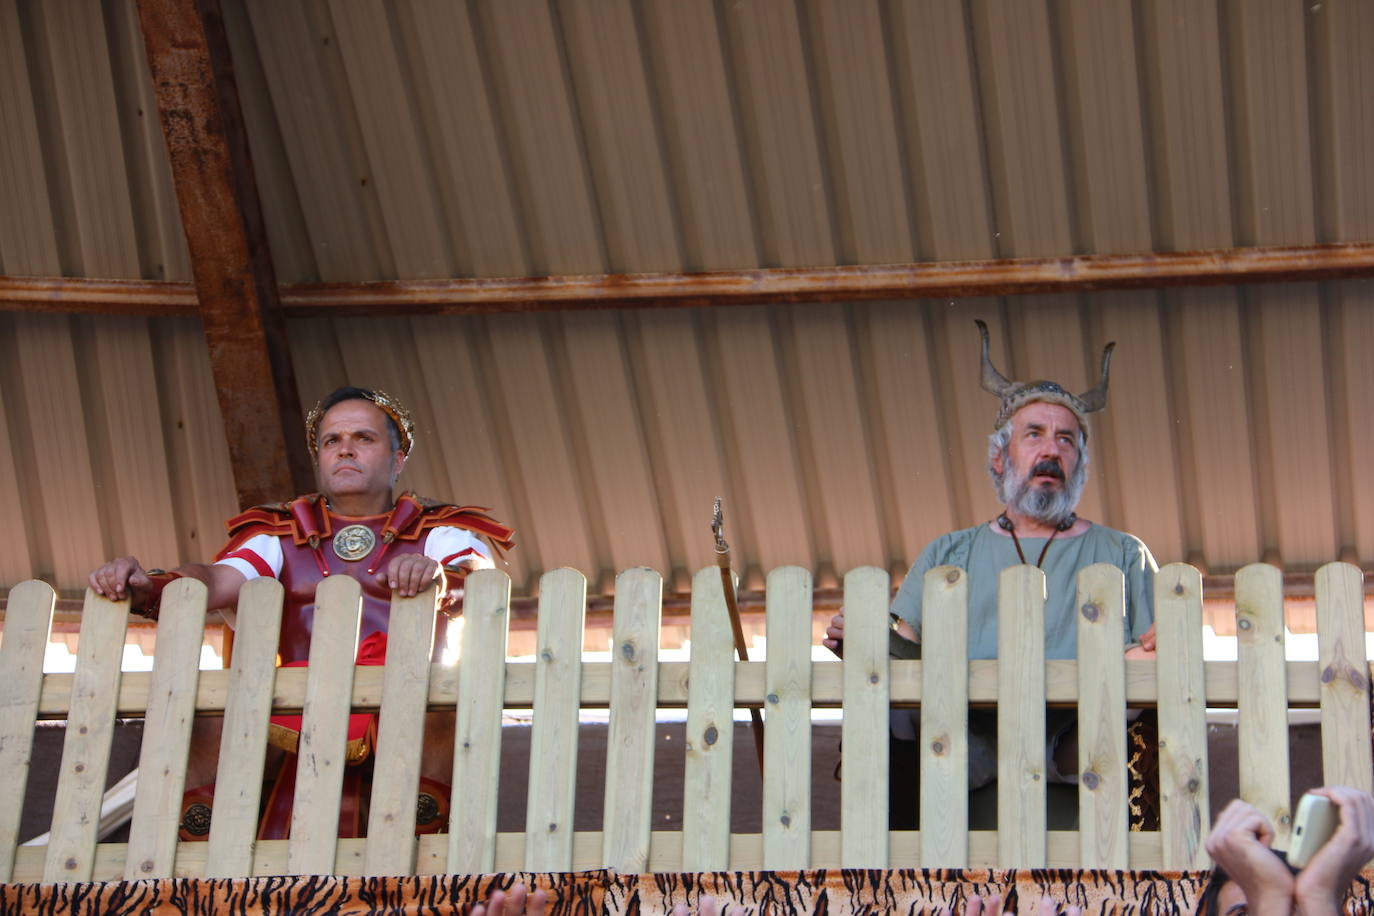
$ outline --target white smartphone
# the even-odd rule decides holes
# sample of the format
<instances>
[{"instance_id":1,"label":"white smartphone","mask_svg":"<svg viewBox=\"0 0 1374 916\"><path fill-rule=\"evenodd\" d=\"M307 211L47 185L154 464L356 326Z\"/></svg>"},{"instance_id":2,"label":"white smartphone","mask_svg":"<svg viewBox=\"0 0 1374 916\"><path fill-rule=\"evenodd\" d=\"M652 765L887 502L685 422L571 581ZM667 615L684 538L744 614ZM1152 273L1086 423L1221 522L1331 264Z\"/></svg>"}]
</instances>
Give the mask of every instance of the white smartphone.
<instances>
[{"instance_id":1,"label":"white smartphone","mask_svg":"<svg viewBox=\"0 0 1374 916\"><path fill-rule=\"evenodd\" d=\"M1323 796L1308 793L1303 795L1297 807L1288 855L1288 864L1295 868L1303 868L1335 832L1339 823L1339 812L1335 804Z\"/></svg>"}]
</instances>

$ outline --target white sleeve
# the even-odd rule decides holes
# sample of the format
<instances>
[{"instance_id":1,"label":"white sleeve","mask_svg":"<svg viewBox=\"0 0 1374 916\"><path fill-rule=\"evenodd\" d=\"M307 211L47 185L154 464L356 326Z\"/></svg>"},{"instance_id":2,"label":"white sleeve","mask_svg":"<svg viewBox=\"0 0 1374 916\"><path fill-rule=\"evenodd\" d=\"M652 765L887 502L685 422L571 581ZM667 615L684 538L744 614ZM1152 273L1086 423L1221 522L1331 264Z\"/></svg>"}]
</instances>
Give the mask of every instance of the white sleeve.
<instances>
[{"instance_id":1,"label":"white sleeve","mask_svg":"<svg viewBox=\"0 0 1374 916\"><path fill-rule=\"evenodd\" d=\"M465 529L449 526L442 526L431 529L427 534L423 551L425 555L436 560L443 567L462 565L471 569L490 568L494 567L486 544L475 534Z\"/></svg>"},{"instance_id":2,"label":"white sleeve","mask_svg":"<svg viewBox=\"0 0 1374 916\"><path fill-rule=\"evenodd\" d=\"M248 581L264 576L279 578L284 560L279 538L275 535L261 534L252 537L217 561L215 565L225 565L240 571Z\"/></svg>"}]
</instances>

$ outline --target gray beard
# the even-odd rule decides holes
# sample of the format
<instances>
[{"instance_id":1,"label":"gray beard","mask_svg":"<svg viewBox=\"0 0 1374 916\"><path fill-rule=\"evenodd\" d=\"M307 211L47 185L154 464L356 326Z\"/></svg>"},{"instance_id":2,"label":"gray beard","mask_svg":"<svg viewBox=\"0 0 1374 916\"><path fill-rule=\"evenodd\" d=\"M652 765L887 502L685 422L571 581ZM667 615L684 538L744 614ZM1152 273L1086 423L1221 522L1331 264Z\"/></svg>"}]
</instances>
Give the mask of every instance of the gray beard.
<instances>
[{"instance_id":1,"label":"gray beard","mask_svg":"<svg viewBox=\"0 0 1374 916\"><path fill-rule=\"evenodd\" d=\"M1079 473L1077 467L1074 474L1062 489L1046 489L1033 486L1029 476L1018 481L1012 481L1009 474L1003 480L998 494L1006 506L1043 524L1056 526L1068 520L1072 515L1081 497L1086 480L1086 474Z\"/></svg>"}]
</instances>

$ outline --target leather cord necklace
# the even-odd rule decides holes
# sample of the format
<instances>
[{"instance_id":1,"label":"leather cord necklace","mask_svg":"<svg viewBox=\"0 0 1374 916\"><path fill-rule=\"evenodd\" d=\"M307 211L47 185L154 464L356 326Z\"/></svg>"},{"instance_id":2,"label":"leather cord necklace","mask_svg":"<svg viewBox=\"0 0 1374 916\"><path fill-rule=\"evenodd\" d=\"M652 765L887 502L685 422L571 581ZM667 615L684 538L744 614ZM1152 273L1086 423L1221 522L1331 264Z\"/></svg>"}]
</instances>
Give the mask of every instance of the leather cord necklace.
<instances>
[{"instance_id":1,"label":"leather cord necklace","mask_svg":"<svg viewBox=\"0 0 1374 916\"><path fill-rule=\"evenodd\" d=\"M1067 530L1077 522L1077 515L1072 512L1068 518L1060 522L1047 540L1039 555L1035 566L1040 569L1051 543L1060 532ZM1011 535L1018 557L1023 565L1028 563L1016 533L1014 524L1004 511L996 519L997 524Z\"/></svg>"}]
</instances>

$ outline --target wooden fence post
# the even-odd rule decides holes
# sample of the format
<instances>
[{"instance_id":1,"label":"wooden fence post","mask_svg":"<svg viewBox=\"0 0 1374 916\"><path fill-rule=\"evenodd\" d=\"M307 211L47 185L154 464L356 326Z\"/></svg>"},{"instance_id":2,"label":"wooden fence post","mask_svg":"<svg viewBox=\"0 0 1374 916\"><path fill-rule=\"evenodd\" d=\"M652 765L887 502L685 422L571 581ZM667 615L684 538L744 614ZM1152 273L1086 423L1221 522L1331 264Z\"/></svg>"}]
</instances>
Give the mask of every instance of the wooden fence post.
<instances>
[{"instance_id":1,"label":"wooden fence post","mask_svg":"<svg viewBox=\"0 0 1374 916\"><path fill-rule=\"evenodd\" d=\"M239 594L236 637L228 684L205 874L211 878L234 878L252 875L268 733L276 674L276 664L284 591L280 582L270 577L259 577L245 584Z\"/></svg>"},{"instance_id":2,"label":"wooden fence post","mask_svg":"<svg viewBox=\"0 0 1374 916\"><path fill-rule=\"evenodd\" d=\"M525 841L525 869L531 871L567 871L572 869L574 811L579 715L582 677L581 646L586 599L586 579L576 570L564 568L548 572L541 577L538 628L538 654L536 665Z\"/></svg>"},{"instance_id":3,"label":"wooden fence post","mask_svg":"<svg viewBox=\"0 0 1374 916\"><path fill-rule=\"evenodd\" d=\"M842 744L851 749L842 771L841 800L841 866L849 868L887 868L889 863L889 779L908 778L909 774L889 774L889 692L888 637L889 574L877 567L861 567L850 571L844 578L845 637L843 668L843 697Z\"/></svg>"},{"instance_id":4,"label":"wooden fence post","mask_svg":"<svg viewBox=\"0 0 1374 916\"><path fill-rule=\"evenodd\" d=\"M43 879L45 883L89 881L93 872L100 812L111 750L129 605L127 601L111 602L88 589L83 607L77 661Z\"/></svg>"},{"instance_id":5,"label":"wooden fence post","mask_svg":"<svg viewBox=\"0 0 1374 916\"><path fill-rule=\"evenodd\" d=\"M0 798L9 798L10 802L0 806L0 883L11 882L21 822L22 805L32 757L32 744L42 683L44 657L57 595L47 583L31 580L17 584L9 593L0 652Z\"/></svg>"},{"instance_id":6,"label":"wooden fence post","mask_svg":"<svg viewBox=\"0 0 1374 916\"><path fill-rule=\"evenodd\" d=\"M649 871L649 846L652 818L653 769L658 691L658 647L662 597L662 576L654 570L641 567L622 572L616 579L612 651L610 719L607 736L607 757L603 820L603 865L620 871L633 874Z\"/></svg>"},{"instance_id":7,"label":"wooden fence post","mask_svg":"<svg viewBox=\"0 0 1374 916\"><path fill-rule=\"evenodd\" d=\"M1111 564L1097 563L1078 572L1077 580L1078 737L1080 866L1122 869L1128 867L1128 804L1124 646L1125 582L1121 569Z\"/></svg>"},{"instance_id":8,"label":"wooden fence post","mask_svg":"<svg viewBox=\"0 0 1374 916\"><path fill-rule=\"evenodd\" d=\"M940 566L928 571L923 582L922 647L922 696L920 734L920 866L925 867L964 867L968 865L968 712L969 678L967 605L968 573L954 566Z\"/></svg>"},{"instance_id":9,"label":"wooden fence post","mask_svg":"<svg viewBox=\"0 0 1374 916\"><path fill-rule=\"evenodd\" d=\"M1259 809L1273 826L1277 848L1286 848L1292 824L1290 805L1288 728L1282 575L1276 567L1265 564L1249 564L1237 572L1235 583L1238 659L1238 689L1242 702L1238 703L1239 796Z\"/></svg>"},{"instance_id":10,"label":"wooden fence post","mask_svg":"<svg viewBox=\"0 0 1374 916\"><path fill-rule=\"evenodd\" d=\"M425 727L431 659L433 652L439 598L436 584L408 599L393 593L387 631L387 654L384 672L364 858L364 874L375 876L412 874L415 866L417 803L422 756L425 749Z\"/></svg>"},{"instance_id":11,"label":"wooden fence post","mask_svg":"<svg viewBox=\"0 0 1374 916\"><path fill-rule=\"evenodd\" d=\"M1046 865L1047 845L1047 821L1045 736L1045 639L1044 630L1045 576L1041 569L1024 564L1006 568L999 575L998 618L998 864L1003 867L1034 868Z\"/></svg>"},{"instance_id":12,"label":"wooden fence post","mask_svg":"<svg viewBox=\"0 0 1374 916\"><path fill-rule=\"evenodd\" d=\"M1374 793L1374 763L1371 759L1369 677L1364 626L1363 576L1358 567L1344 563L1329 563L1319 569L1316 578L1317 611L1321 696L1323 783L1329 785L1344 785Z\"/></svg>"},{"instance_id":13,"label":"wooden fence post","mask_svg":"<svg viewBox=\"0 0 1374 916\"><path fill-rule=\"evenodd\" d=\"M139 773L124 874L125 880L172 877L174 871L188 754L195 712L200 653L205 627L207 590L203 582L184 577L169 584L163 593L139 765Z\"/></svg>"},{"instance_id":14,"label":"wooden fence post","mask_svg":"<svg viewBox=\"0 0 1374 916\"><path fill-rule=\"evenodd\" d=\"M766 585L767 640L765 722L765 767L763 783L763 832L764 867L773 871L810 868L811 794L811 650L810 627L812 600L811 571L797 567L778 567L769 573Z\"/></svg>"},{"instance_id":15,"label":"wooden fence post","mask_svg":"<svg viewBox=\"0 0 1374 916\"><path fill-rule=\"evenodd\" d=\"M1201 640L1202 618L1201 576L1195 568L1181 563L1169 564L1156 573L1154 590L1157 633L1157 679L1158 685L1162 855L1164 869L1196 869L1206 867L1209 861L1202 842L1210 830L1205 679Z\"/></svg>"},{"instance_id":16,"label":"wooden fence post","mask_svg":"<svg viewBox=\"0 0 1374 916\"><path fill-rule=\"evenodd\" d=\"M504 701L511 583L508 574L497 570L477 570L465 580L464 613L459 670L447 868L452 873L489 873L494 871Z\"/></svg>"},{"instance_id":17,"label":"wooden fence post","mask_svg":"<svg viewBox=\"0 0 1374 916\"><path fill-rule=\"evenodd\" d=\"M299 741L296 788L288 845L287 873L295 875L325 875L334 873L355 659L357 649L362 601L360 584L350 576L331 576L318 584L309 655L309 669Z\"/></svg>"},{"instance_id":18,"label":"wooden fence post","mask_svg":"<svg viewBox=\"0 0 1374 916\"><path fill-rule=\"evenodd\" d=\"M692 871L724 871L729 867L735 683L733 635L718 568L710 565L694 575L691 600L691 654L689 669L684 785L682 868Z\"/></svg>"}]
</instances>

